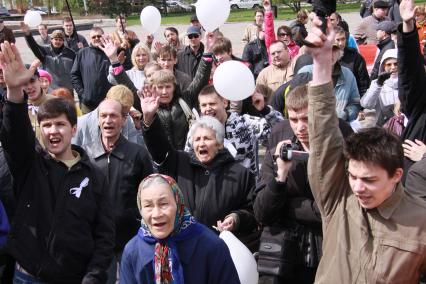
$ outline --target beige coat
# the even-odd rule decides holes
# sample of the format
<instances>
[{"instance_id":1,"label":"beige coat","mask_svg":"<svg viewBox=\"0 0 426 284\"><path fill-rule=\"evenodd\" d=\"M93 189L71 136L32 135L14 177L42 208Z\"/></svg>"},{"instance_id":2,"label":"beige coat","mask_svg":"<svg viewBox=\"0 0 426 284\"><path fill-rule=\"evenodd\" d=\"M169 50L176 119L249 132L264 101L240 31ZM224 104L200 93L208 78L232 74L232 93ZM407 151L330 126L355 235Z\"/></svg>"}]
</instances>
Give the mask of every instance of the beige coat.
<instances>
[{"instance_id":1,"label":"beige coat","mask_svg":"<svg viewBox=\"0 0 426 284\"><path fill-rule=\"evenodd\" d=\"M270 65L262 70L257 77L256 84L262 84L266 86L271 90L270 95L268 99L268 104L270 101L270 96L283 84L292 79L293 75L293 67L290 61L285 68L279 68L274 65Z\"/></svg>"},{"instance_id":2,"label":"beige coat","mask_svg":"<svg viewBox=\"0 0 426 284\"><path fill-rule=\"evenodd\" d=\"M420 274L426 272L426 203L420 199L404 192L404 188L399 184L394 193L378 207L374 209L366 210L360 206L349 185L345 170L345 161L342 153L343 149L343 139L338 127L338 121L335 110L335 99L331 82L322 86L309 87L309 111L310 157L308 166L309 180L314 196L321 213L323 221L323 255L318 268L315 282L331 284L352 283L399 283L403 284L418 283Z\"/></svg>"}]
</instances>

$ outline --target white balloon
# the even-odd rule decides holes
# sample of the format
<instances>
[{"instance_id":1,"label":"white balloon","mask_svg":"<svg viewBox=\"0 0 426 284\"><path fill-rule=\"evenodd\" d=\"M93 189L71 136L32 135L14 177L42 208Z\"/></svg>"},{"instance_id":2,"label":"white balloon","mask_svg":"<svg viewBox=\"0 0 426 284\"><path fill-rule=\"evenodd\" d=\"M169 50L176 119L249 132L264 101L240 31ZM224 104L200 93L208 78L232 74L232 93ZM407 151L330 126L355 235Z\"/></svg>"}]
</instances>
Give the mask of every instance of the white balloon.
<instances>
[{"instance_id":1,"label":"white balloon","mask_svg":"<svg viewBox=\"0 0 426 284\"><path fill-rule=\"evenodd\" d=\"M254 257L248 248L229 231L223 231L218 237L222 238L228 247L239 277L241 284L257 284L259 276L258 274L256 261Z\"/></svg>"},{"instance_id":2,"label":"white balloon","mask_svg":"<svg viewBox=\"0 0 426 284\"><path fill-rule=\"evenodd\" d=\"M24 23L26 24L30 27L36 27L41 24L42 20L42 18L40 14L38 12L34 11L27 11L24 17Z\"/></svg>"},{"instance_id":3,"label":"white balloon","mask_svg":"<svg viewBox=\"0 0 426 284\"><path fill-rule=\"evenodd\" d=\"M196 8L196 14L201 24L207 32L211 32L218 28L225 23L229 16L230 12L230 4L229 0L198 0L198 2L194 4Z\"/></svg>"},{"instance_id":4,"label":"white balloon","mask_svg":"<svg viewBox=\"0 0 426 284\"><path fill-rule=\"evenodd\" d=\"M140 18L141 24L143 28L152 34L156 33L159 28L160 28L161 22L161 15L159 11L156 7L152 6L147 6L141 11Z\"/></svg>"},{"instance_id":5,"label":"white balloon","mask_svg":"<svg viewBox=\"0 0 426 284\"><path fill-rule=\"evenodd\" d=\"M254 77L252 73L248 67L243 63L239 61L230 60L232 61L227 61L219 65L215 71L213 77L213 83L215 88L219 94L223 97L232 101L237 101L242 100L252 95L255 89L255 84Z\"/></svg>"}]
</instances>

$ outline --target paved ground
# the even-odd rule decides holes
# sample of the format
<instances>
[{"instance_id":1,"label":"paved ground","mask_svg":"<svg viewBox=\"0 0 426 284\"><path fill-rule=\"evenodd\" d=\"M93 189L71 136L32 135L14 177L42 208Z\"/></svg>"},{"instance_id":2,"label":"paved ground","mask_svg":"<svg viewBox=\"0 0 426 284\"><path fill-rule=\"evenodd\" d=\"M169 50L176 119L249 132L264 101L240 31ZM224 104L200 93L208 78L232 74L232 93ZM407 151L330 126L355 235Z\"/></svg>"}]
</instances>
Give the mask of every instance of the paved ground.
<instances>
[{"instance_id":1,"label":"paved ground","mask_svg":"<svg viewBox=\"0 0 426 284\"><path fill-rule=\"evenodd\" d=\"M229 23L225 24L220 28L225 36L231 39L233 47L233 51L235 55L240 56L242 53L244 47L241 42L241 38L243 33L244 28L248 25L248 22L243 22L239 23ZM23 56L24 62L29 63L34 59L34 56L27 46L25 42L24 38L20 37L21 38L17 38L17 45L21 52ZM352 13L346 13L342 14L343 18L347 21L350 27L351 31L356 27L361 19L357 11ZM106 33L112 33L115 28L113 25L113 21L108 20L101 22L96 21L95 25L103 27ZM135 26L131 26L130 29L136 32L139 38L144 38L147 33L144 31L140 25ZM163 33L165 26L161 26L160 30L155 36L155 38L161 41L164 41ZM175 25L181 34L185 33L187 25ZM278 21L275 23L275 27L285 24L290 23L287 21ZM80 33L88 38L89 31L82 31Z\"/></svg>"}]
</instances>

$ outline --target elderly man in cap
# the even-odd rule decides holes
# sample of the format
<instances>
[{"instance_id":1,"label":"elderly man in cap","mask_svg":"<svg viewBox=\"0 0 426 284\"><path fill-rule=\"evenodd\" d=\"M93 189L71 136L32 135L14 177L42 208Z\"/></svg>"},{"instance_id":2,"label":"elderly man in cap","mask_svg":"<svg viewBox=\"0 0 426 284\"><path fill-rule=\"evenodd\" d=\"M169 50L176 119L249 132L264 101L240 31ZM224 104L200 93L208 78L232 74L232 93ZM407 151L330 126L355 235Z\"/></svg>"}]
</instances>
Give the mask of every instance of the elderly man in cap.
<instances>
[{"instance_id":1,"label":"elderly man in cap","mask_svg":"<svg viewBox=\"0 0 426 284\"><path fill-rule=\"evenodd\" d=\"M12 30L4 25L4 20L2 19L0 19L0 43L2 43L5 41L7 41L11 43L15 43L15 38Z\"/></svg>"},{"instance_id":2,"label":"elderly man in cap","mask_svg":"<svg viewBox=\"0 0 426 284\"><path fill-rule=\"evenodd\" d=\"M379 72L380 63L383 55L387 50L395 48L395 44L391 36L392 33L396 33L397 27L395 23L391 21L386 20L379 23L377 27L377 31L376 35L378 42L377 46L379 50L379 52L376 58L370 77L371 80L377 79Z\"/></svg>"},{"instance_id":3,"label":"elderly man in cap","mask_svg":"<svg viewBox=\"0 0 426 284\"><path fill-rule=\"evenodd\" d=\"M388 2L382 0L378 0L373 3L373 12L370 16L363 18L361 22L355 31L354 35L358 43L377 44L378 42L376 36L378 23L385 20L389 20L387 16L389 6Z\"/></svg>"},{"instance_id":4,"label":"elderly man in cap","mask_svg":"<svg viewBox=\"0 0 426 284\"><path fill-rule=\"evenodd\" d=\"M50 73L52 76L51 90L62 87L69 89L72 93L73 87L71 80L70 74L75 57L75 52L64 45L64 33L60 30L56 30L52 32L50 45L46 46L38 45L31 33L30 29L27 24L21 21L21 29L25 36L25 39L29 47L37 58L41 61L43 69Z\"/></svg>"},{"instance_id":5,"label":"elderly man in cap","mask_svg":"<svg viewBox=\"0 0 426 284\"><path fill-rule=\"evenodd\" d=\"M201 42L201 28L194 26L189 26L186 34L189 40L189 45L186 46L184 50L180 51L177 55L177 62L176 69L177 69L189 75L193 79L195 76L198 66L203 54L204 50L204 46Z\"/></svg>"}]
</instances>

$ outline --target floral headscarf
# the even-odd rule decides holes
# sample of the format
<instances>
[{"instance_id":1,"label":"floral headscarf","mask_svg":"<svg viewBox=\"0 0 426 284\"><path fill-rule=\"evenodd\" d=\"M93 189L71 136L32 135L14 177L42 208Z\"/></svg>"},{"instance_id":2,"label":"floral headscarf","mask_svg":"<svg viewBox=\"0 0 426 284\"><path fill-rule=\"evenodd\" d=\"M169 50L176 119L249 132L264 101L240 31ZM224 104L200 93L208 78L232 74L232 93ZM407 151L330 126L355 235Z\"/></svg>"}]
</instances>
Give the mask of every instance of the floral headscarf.
<instances>
[{"instance_id":1,"label":"floral headscarf","mask_svg":"<svg viewBox=\"0 0 426 284\"><path fill-rule=\"evenodd\" d=\"M158 174L152 174L145 178L143 182L156 177L160 177L169 184L177 206L177 210L172 233L166 239L156 239L151 233L145 221L142 218L141 227L138 233L138 236L148 243L151 244L155 244L154 255L154 262L155 284L167 284L169 283L184 284L183 269L180 262L177 247L176 245L181 241L189 239L193 237L201 232L201 225L197 223L195 219L190 213L184 202L184 198L182 193L175 180L169 176ZM141 209L140 194L139 192L137 201L139 209Z\"/></svg>"}]
</instances>

